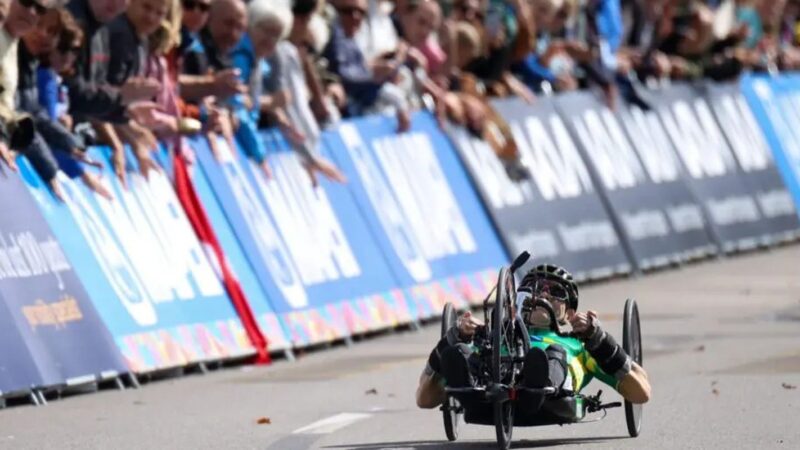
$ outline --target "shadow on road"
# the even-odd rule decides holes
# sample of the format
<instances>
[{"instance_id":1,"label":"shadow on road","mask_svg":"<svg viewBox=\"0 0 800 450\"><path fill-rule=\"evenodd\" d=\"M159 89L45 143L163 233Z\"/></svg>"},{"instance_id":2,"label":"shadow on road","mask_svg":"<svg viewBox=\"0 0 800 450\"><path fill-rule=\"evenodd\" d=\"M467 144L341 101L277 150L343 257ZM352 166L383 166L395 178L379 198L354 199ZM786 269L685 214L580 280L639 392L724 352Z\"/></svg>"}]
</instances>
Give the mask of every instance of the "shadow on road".
<instances>
[{"instance_id":1,"label":"shadow on road","mask_svg":"<svg viewBox=\"0 0 800 450\"><path fill-rule=\"evenodd\" d=\"M411 450L451 450L456 447L460 449L491 449L496 448L496 443L492 441L459 441L455 443L449 443L445 441L398 441L396 442L388 442L361 444L351 444L327 446L322 448L333 449L378 450L396 449ZM600 443L629 438L626 436L608 436L602 437L567 438L561 439L526 440L513 441L511 449L523 449L553 447L568 445L575 445Z\"/></svg>"}]
</instances>

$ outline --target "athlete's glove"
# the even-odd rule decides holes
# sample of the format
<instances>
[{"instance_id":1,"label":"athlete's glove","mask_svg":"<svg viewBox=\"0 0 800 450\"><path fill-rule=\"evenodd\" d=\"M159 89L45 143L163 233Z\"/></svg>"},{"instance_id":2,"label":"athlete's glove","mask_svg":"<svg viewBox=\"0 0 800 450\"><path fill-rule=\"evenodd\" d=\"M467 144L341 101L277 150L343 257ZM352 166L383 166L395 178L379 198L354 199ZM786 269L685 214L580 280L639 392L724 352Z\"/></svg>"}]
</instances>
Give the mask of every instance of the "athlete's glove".
<instances>
[{"instance_id":1,"label":"athlete's glove","mask_svg":"<svg viewBox=\"0 0 800 450\"><path fill-rule=\"evenodd\" d=\"M598 320L594 316L591 320L591 325L585 334L580 338L584 343L584 347L595 360L603 371L613 376L618 380L622 380L631 370L632 363L631 359L624 350L615 340L611 335L602 329Z\"/></svg>"},{"instance_id":2,"label":"athlete's glove","mask_svg":"<svg viewBox=\"0 0 800 450\"><path fill-rule=\"evenodd\" d=\"M426 373L441 375L441 354L447 347L454 346L463 342L467 342L467 340L462 337L457 327L453 326L447 331L445 335L437 344L430 354L426 368Z\"/></svg>"}]
</instances>

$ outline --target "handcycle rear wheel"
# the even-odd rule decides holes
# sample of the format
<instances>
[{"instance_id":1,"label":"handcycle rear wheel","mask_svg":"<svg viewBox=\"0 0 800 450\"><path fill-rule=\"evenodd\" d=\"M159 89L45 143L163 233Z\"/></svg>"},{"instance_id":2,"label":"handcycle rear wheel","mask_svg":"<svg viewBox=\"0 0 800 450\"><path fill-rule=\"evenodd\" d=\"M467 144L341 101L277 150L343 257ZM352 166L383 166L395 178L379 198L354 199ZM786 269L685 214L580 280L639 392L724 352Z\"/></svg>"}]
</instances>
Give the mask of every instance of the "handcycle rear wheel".
<instances>
[{"instance_id":1,"label":"handcycle rear wheel","mask_svg":"<svg viewBox=\"0 0 800 450\"><path fill-rule=\"evenodd\" d=\"M632 299L628 299L625 305L623 321L623 348L633 361L642 366L643 360L639 314L636 302ZM626 400L624 406L628 431L631 437L637 437L640 433L643 408L641 404L634 404Z\"/></svg>"},{"instance_id":2,"label":"handcycle rear wheel","mask_svg":"<svg viewBox=\"0 0 800 450\"><path fill-rule=\"evenodd\" d=\"M445 401L442 407L443 421L446 435L449 441L455 441L458 437L459 425L461 413L461 407L456 399L451 396L447 396ZM457 320L457 314L451 302L445 304L443 312L441 326L441 337L443 338L451 327L456 326Z\"/></svg>"},{"instance_id":3,"label":"handcycle rear wheel","mask_svg":"<svg viewBox=\"0 0 800 450\"><path fill-rule=\"evenodd\" d=\"M502 268L498 278L494 308L492 312L491 330L492 338L492 380L494 384L503 384L510 375L503 364L502 357L502 351L504 347L509 355L514 356L514 345L515 321L513 313L513 301L514 283L513 276L507 268ZM512 441L514 412L512 402L508 400L494 402L494 418L498 447L504 450L509 449ZM510 369L513 370L513 363Z\"/></svg>"}]
</instances>

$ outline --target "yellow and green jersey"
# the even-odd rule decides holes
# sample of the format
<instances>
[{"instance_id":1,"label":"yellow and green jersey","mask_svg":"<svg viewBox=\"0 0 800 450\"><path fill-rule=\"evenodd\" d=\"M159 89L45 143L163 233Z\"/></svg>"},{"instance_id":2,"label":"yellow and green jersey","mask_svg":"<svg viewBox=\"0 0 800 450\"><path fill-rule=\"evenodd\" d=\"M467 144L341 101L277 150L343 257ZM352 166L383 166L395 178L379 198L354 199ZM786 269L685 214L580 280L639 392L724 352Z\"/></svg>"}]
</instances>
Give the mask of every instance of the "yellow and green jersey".
<instances>
[{"instance_id":1,"label":"yellow and green jersey","mask_svg":"<svg viewBox=\"0 0 800 450\"><path fill-rule=\"evenodd\" d=\"M590 356L579 339L560 337L549 329L529 328L530 342L531 348L538 348L545 350L550 344L558 344L566 350L569 375L564 387L579 393L594 377L616 390L618 382L614 377L604 372L598 365L594 358Z\"/></svg>"}]
</instances>

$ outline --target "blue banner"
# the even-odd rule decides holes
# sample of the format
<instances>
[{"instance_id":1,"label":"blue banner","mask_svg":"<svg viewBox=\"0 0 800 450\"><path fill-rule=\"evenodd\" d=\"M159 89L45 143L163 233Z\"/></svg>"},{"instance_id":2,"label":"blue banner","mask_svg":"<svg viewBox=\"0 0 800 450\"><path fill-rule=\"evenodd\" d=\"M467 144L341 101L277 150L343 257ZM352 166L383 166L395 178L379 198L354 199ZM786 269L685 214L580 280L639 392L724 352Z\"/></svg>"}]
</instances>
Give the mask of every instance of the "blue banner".
<instances>
[{"instance_id":1,"label":"blue banner","mask_svg":"<svg viewBox=\"0 0 800 450\"><path fill-rule=\"evenodd\" d=\"M324 140L338 164L349 179L349 184L362 213L401 286L410 292L415 316L424 318L440 314L444 301L463 302L463 297L477 303L495 281L497 269L507 258L463 167L449 141L428 113L415 114L410 132L397 134L394 120L380 115L341 123L332 132L325 135Z\"/></svg>"},{"instance_id":2,"label":"blue banner","mask_svg":"<svg viewBox=\"0 0 800 450\"><path fill-rule=\"evenodd\" d=\"M188 165L188 170L196 193L202 204L207 217L224 252L227 263L232 269L243 291L258 322L259 328L268 340L268 351L275 351L290 348L290 342L266 294L259 283L256 275L245 256L245 252L237 238L205 174L196 163ZM198 148L202 150L207 149L208 143L203 137L184 141L190 149ZM166 150L161 153L161 165L166 168L168 173L172 173L171 167L173 163Z\"/></svg>"},{"instance_id":3,"label":"blue banner","mask_svg":"<svg viewBox=\"0 0 800 450\"><path fill-rule=\"evenodd\" d=\"M137 172L137 166L128 166L128 186L124 189L116 177L106 172L101 180L114 195L113 201L103 198L91 191L81 182L61 175L59 181L65 197L63 204L54 200L34 173L26 170L26 181L40 208L76 269L98 311L114 337L131 371L142 372L184 365L188 363L252 354L253 350L206 254L189 223L166 175L161 172L151 172L148 181ZM107 148L91 148L88 155L110 167Z\"/></svg>"},{"instance_id":4,"label":"blue banner","mask_svg":"<svg viewBox=\"0 0 800 450\"><path fill-rule=\"evenodd\" d=\"M218 141L214 152L200 141L193 141L197 158L262 288L287 329L294 345L301 346L343 338L353 334L387 327L411 320L406 308L404 295L396 289L396 284L365 223L346 187L321 180L318 188L312 186L308 175L297 157L275 133L266 131L262 135L270 151L267 160L272 169L272 178L268 180L261 167L246 158L238 148L231 150L223 138Z\"/></svg>"},{"instance_id":5,"label":"blue banner","mask_svg":"<svg viewBox=\"0 0 800 450\"><path fill-rule=\"evenodd\" d=\"M94 381L101 376L125 372L126 368L109 332L98 315L76 273L77 268L37 208L36 203L17 174L0 173L0 197L3 201L3 213L0 217L0 313L4 315L1 365L9 364L9 359L21 365L5 368L0 376L0 390L12 390L34 385L53 386L75 379ZM23 158L18 159L23 176L31 174L31 168ZM34 362L38 375L34 374L30 362ZM40 195L51 197L50 192L44 191ZM20 335L15 336L14 327Z\"/></svg>"},{"instance_id":6,"label":"blue banner","mask_svg":"<svg viewBox=\"0 0 800 450\"><path fill-rule=\"evenodd\" d=\"M742 91L751 108L755 118L761 128L772 151L774 159L786 186L794 198L797 209L800 209L800 126L800 75L785 75L779 77L757 76L748 76L743 78L741 83Z\"/></svg>"}]
</instances>

